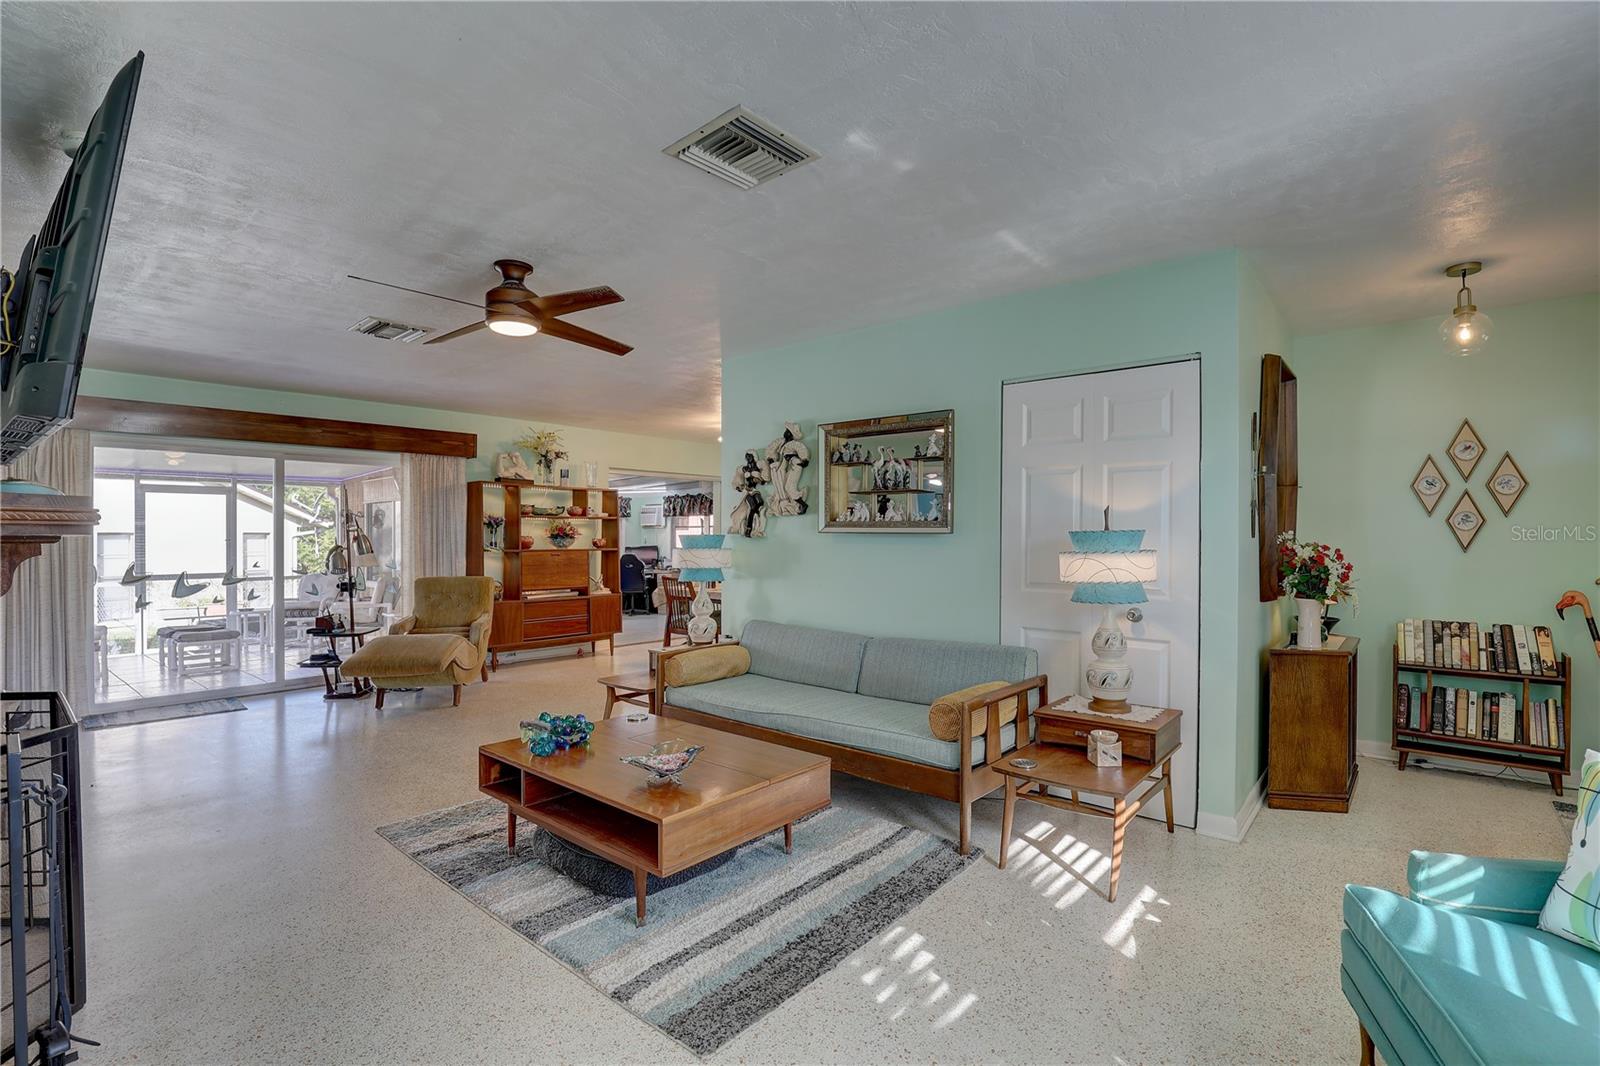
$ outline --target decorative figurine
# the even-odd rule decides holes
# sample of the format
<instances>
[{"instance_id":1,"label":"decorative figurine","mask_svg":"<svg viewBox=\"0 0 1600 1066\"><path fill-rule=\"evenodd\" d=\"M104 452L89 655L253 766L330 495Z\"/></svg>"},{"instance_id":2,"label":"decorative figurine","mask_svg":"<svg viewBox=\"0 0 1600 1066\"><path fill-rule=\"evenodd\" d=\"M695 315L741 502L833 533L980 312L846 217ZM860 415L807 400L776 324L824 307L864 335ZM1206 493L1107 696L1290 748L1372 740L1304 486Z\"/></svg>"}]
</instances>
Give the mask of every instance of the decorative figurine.
<instances>
[{"instance_id":1,"label":"decorative figurine","mask_svg":"<svg viewBox=\"0 0 1600 1066\"><path fill-rule=\"evenodd\" d=\"M870 510L865 502L852 498L845 513L840 516L840 520L854 522L870 522L872 518Z\"/></svg>"},{"instance_id":2,"label":"decorative figurine","mask_svg":"<svg viewBox=\"0 0 1600 1066\"><path fill-rule=\"evenodd\" d=\"M507 453L498 453L497 458L497 477L501 479L531 481L535 480L533 472L527 465L520 451Z\"/></svg>"},{"instance_id":3,"label":"decorative figurine","mask_svg":"<svg viewBox=\"0 0 1600 1066\"><path fill-rule=\"evenodd\" d=\"M765 458L769 481L775 486L769 506L769 513L780 516L796 516L805 514L808 509L805 492L800 483L804 470L810 463L809 451L802 438L800 427L795 422L786 422L781 436L773 440L766 448Z\"/></svg>"},{"instance_id":4,"label":"decorative figurine","mask_svg":"<svg viewBox=\"0 0 1600 1066\"><path fill-rule=\"evenodd\" d=\"M942 457L943 453L942 449L943 447L944 435L938 431L933 431L929 436L925 452L925 458L937 458Z\"/></svg>"},{"instance_id":5,"label":"decorative figurine","mask_svg":"<svg viewBox=\"0 0 1600 1066\"><path fill-rule=\"evenodd\" d=\"M748 538L764 536L766 520L766 502L758 487L768 482L768 477L754 450L744 452L744 463L734 472L733 489L739 496L739 502L732 511L731 518L735 532Z\"/></svg>"}]
</instances>

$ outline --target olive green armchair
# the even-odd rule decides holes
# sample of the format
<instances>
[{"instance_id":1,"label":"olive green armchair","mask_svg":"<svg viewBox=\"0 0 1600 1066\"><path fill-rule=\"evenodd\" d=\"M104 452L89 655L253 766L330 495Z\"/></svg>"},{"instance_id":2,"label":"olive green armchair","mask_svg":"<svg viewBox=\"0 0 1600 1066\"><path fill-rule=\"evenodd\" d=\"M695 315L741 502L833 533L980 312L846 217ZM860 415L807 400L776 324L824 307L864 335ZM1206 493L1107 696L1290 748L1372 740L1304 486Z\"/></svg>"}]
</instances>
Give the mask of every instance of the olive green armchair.
<instances>
[{"instance_id":1,"label":"olive green armchair","mask_svg":"<svg viewBox=\"0 0 1600 1066\"><path fill-rule=\"evenodd\" d=\"M481 577L421 577L414 582L413 613L394 622L387 634L367 643L341 664L340 673L345 679L369 678L374 686L377 707L382 708L386 689L450 685L453 690L453 705L460 706L463 686L476 676L487 682L487 657L493 610L493 578Z\"/></svg>"}]
</instances>

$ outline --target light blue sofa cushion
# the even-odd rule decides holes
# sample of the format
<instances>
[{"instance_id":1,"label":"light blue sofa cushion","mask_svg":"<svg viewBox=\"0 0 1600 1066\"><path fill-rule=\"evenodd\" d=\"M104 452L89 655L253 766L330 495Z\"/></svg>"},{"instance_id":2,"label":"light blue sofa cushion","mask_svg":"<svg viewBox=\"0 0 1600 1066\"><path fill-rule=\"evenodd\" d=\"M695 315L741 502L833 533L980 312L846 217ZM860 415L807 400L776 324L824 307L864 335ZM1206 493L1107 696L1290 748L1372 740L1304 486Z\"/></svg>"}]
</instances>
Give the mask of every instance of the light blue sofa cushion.
<instances>
[{"instance_id":1,"label":"light blue sofa cushion","mask_svg":"<svg viewBox=\"0 0 1600 1066\"><path fill-rule=\"evenodd\" d=\"M739 641L751 655L750 673L767 678L847 692L855 692L860 675L862 656L869 639L861 635L751 619L744 628Z\"/></svg>"},{"instance_id":2,"label":"light blue sofa cushion","mask_svg":"<svg viewBox=\"0 0 1600 1066\"><path fill-rule=\"evenodd\" d=\"M1534 928L1512 924L1451 908L1430 906L1382 889L1351 885L1345 889L1343 913L1347 929L1437 1059L1451 1063L1574 1063L1595 1061L1596 1033L1600 1033L1600 961L1591 950Z\"/></svg>"},{"instance_id":3,"label":"light blue sofa cushion","mask_svg":"<svg viewBox=\"0 0 1600 1066\"><path fill-rule=\"evenodd\" d=\"M856 690L864 695L930 705L940 697L979 683L994 681L1016 682L1038 674L1036 650L1014 646L907 638L873 638L867 644Z\"/></svg>"},{"instance_id":4,"label":"light blue sofa cushion","mask_svg":"<svg viewBox=\"0 0 1600 1066\"><path fill-rule=\"evenodd\" d=\"M1408 860L1407 879L1414 900L1517 925L1535 926L1540 912L1563 868L1558 861L1487 858L1450 853L1412 851Z\"/></svg>"},{"instance_id":5,"label":"light blue sofa cushion","mask_svg":"<svg viewBox=\"0 0 1600 1066\"><path fill-rule=\"evenodd\" d=\"M747 673L739 676L696 685L667 689L665 703L751 725L952 770L959 766L959 744L934 739L928 726L928 706L837 691ZM985 743L982 737L973 740L972 750L974 765L983 761ZM1001 732L1002 746L1009 749L1015 734L1015 725L1006 725Z\"/></svg>"}]
</instances>

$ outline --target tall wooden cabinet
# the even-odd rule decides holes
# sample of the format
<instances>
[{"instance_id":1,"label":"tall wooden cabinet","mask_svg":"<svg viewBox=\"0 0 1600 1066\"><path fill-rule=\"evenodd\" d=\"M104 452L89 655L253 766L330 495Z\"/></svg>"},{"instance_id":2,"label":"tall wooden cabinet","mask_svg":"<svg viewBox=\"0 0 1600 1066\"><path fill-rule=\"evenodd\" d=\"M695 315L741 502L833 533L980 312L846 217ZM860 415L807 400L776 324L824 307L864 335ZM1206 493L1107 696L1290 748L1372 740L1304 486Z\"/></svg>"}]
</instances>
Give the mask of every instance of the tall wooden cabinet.
<instances>
[{"instance_id":1,"label":"tall wooden cabinet","mask_svg":"<svg viewBox=\"0 0 1600 1066\"><path fill-rule=\"evenodd\" d=\"M1308 651L1286 643L1269 648L1269 698L1267 806L1301 810L1347 812L1355 788L1358 770L1356 752L1357 637L1330 637L1325 648Z\"/></svg>"},{"instance_id":2,"label":"tall wooden cabinet","mask_svg":"<svg viewBox=\"0 0 1600 1066\"><path fill-rule=\"evenodd\" d=\"M593 652L601 639L614 651L614 635L621 630L620 563L621 528L617 490L550 485L514 480L493 480L468 483L466 529L466 574L493 576L500 584L490 636L490 666L497 669L499 652L588 644ZM585 507L586 516L565 516L579 531L579 539L567 549L553 546L545 530L561 515L533 514L533 509ZM490 544L485 518L503 519L498 544ZM604 547L592 547L594 538L604 538ZM531 547L522 547L524 536L532 538Z\"/></svg>"}]
</instances>

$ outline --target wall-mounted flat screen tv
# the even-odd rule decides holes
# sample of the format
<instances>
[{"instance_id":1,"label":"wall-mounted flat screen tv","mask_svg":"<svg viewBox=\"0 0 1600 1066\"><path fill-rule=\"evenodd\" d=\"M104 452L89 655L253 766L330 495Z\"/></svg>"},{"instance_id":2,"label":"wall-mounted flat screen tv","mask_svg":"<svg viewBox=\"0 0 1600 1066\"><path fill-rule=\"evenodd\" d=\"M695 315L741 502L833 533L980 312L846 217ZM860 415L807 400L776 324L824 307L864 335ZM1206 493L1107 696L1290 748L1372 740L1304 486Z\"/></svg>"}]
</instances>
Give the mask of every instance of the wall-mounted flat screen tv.
<instances>
[{"instance_id":1,"label":"wall-mounted flat screen tv","mask_svg":"<svg viewBox=\"0 0 1600 1066\"><path fill-rule=\"evenodd\" d=\"M0 339L0 464L7 464L71 419L130 122L144 57L141 51L119 71L89 124L43 225L27 243L4 304L6 334Z\"/></svg>"}]
</instances>

